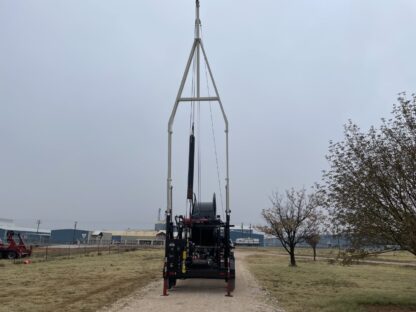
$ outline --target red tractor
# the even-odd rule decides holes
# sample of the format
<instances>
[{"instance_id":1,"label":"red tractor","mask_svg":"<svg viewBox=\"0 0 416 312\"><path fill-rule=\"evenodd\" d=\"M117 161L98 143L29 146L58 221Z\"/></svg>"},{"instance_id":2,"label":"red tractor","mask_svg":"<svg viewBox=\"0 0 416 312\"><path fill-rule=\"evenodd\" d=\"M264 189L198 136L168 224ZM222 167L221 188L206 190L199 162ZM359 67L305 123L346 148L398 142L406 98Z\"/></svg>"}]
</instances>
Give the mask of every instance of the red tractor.
<instances>
[{"instance_id":1,"label":"red tractor","mask_svg":"<svg viewBox=\"0 0 416 312\"><path fill-rule=\"evenodd\" d=\"M17 244L14 239L14 235L15 235L13 231L8 231L7 234L7 238L8 246L7 246L0 242L0 252L1 258L14 259L18 258L22 258L31 256L32 252L32 246L29 247L31 248L27 248L19 232L17 235L19 239L19 243Z\"/></svg>"}]
</instances>

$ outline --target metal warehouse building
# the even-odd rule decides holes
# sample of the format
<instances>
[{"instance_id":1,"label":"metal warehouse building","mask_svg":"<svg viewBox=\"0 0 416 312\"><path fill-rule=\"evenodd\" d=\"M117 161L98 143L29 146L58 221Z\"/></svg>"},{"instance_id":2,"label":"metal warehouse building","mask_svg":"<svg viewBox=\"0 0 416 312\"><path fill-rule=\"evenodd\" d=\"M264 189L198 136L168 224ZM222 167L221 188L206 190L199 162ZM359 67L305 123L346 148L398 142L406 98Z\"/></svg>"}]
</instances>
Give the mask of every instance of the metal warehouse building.
<instances>
[{"instance_id":1,"label":"metal warehouse building","mask_svg":"<svg viewBox=\"0 0 416 312\"><path fill-rule=\"evenodd\" d=\"M98 231L93 231L78 229L57 229L51 231L51 236L50 241L55 244L59 244L76 243L78 242L82 244L92 244L100 242L103 243L110 243L112 239L112 234L108 232Z\"/></svg>"},{"instance_id":2,"label":"metal warehouse building","mask_svg":"<svg viewBox=\"0 0 416 312\"><path fill-rule=\"evenodd\" d=\"M259 233L255 233L254 234L253 229L248 229L242 228L244 229L231 229L230 232L230 237L234 244L239 245L243 245L258 246L263 247L264 245L264 235Z\"/></svg>"},{"instance_id":3,"label":"metal warehouse building","mask_svg":"<svg viewBox=\"0 0 416 312\"><path fill-rule=\"evenodd\" d=\"M350 244L349 240L345 237L340 237L340 238L333 235L331 235L325 234L327 235L322 235L320 240L317 246L317 248L331 248L341 246L339 247L344 248L350 246ZM281 242L275 237L269 236L265 238L265 246L268 247L280 247L282 246ZM311 247L304 241L300 243L299 242L298 247Z\"/></svg>"},{"instance_id":4,"label":"metal warehouse building","mask_svg":"<svg viewBox=\"0 0 416 312\"><path fill-rule=\"evenodd\" d=\"M17 235L19 232L26 243L36 245L41 245L49 242L51 231L49 230L33 228L21 227L15 225L13 219L8 219L0 218L0 238L5 244L7 240L7 231L14 231Z\"/></svg>"},{"instance_id":5,"label":"metal warehouse building","mask_svg":"<svg viewBox=\"0 0 416 312\"><path fill-rule=\"evenodd\" d=\"M164 240L166 236L165 231L141 230L127 230L125 231L111 231L112 235L113 242L124 244L152 245L153 246L160 245L164 245Z\"/></svg>"}]
</instances>

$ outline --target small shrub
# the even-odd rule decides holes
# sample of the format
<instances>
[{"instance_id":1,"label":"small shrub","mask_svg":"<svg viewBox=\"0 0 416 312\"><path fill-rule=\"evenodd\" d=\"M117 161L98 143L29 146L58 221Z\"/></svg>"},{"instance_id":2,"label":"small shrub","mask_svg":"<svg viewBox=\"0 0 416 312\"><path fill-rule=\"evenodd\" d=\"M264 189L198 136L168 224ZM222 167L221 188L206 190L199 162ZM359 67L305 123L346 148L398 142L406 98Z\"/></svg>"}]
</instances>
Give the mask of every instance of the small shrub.
<instances>
[{"instance_id":1,"label":"small shrub","mask_svg":"<svg viewBox=\"0 0 416 312\"><path fill-rule=\"evenodd\" d=\"M335 259L328 259L327 263L331 265L337 264L338 261Z\"/></svg>"}]
</instances>

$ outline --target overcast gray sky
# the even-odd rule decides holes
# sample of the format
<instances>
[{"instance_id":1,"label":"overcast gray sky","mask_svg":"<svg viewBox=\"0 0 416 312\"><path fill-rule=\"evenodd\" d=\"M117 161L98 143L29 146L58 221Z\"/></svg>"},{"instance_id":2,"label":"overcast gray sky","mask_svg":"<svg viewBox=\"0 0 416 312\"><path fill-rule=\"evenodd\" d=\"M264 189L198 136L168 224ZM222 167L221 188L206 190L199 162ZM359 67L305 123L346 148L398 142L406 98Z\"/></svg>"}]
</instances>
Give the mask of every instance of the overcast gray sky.
<instances>
[{"instance_id":1,"label":"overcast gray sky","mask_svg":"<svg viewBox=\"0 0 416 312\"><path fill-rule=\"evenodd\" d=\"M41 219L45 228L71 227L76 219L80 228L151 228L160 206L164 212L167 157L167 123L193 39L194 0L161 1L59 0L17 1L0 0L0 217L14 218L18 224L35 226L35 220ZM416 92L416 0L291 1L271 0L252 1L200 0L204 43L230 123L231 206L233 223L260 223L260 210L269 206L268 195L275 189L309 186L320 179L321 172L327 165L325 158L329 141L342 139L342 126L349 118L365 128L388 116L399 91ZM182 106L175 124L175 197L174 202L175 212L182 212L184 205L189 107ZM202 146L205 186L202 199L209 200L215 188L216 175L208 129ZM223 126L217 112L213 111L219 158L223 157ZM222 178L225 170L220 163Z\"/></svg>"}]
</instances>

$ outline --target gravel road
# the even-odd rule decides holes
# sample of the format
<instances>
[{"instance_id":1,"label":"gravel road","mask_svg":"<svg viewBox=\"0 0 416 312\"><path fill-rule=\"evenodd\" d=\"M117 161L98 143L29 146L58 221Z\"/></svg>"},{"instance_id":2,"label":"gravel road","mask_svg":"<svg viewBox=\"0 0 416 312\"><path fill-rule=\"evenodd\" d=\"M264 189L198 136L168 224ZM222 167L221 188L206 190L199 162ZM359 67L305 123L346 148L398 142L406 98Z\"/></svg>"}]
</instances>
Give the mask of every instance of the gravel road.
<instances>
[{"instance_id":1,"label":"gravel road","mask_svg":"<svg viewBox=\"0 0 416 312\"><path fill-rule=\"evenodd\" d=\"M227 311L250 312L280 312L284 311L276 307L276 303L271 304L267 297L267 294L261 289L253 276L246 267L244 259L249 253L238 251L236 253L236 287L232 297L225 297L225 289L226 283L222 280L206 280L200 279L178 280L177 285L174 289L170 290L170 295L166 297L161 296L162 290L162 279L151 283L148 286L128 297L121 299L111 306L100 311L103 312L159 312L163 311L176 312L192 311L205 312Z\"/></svg>"}]
</instances>

